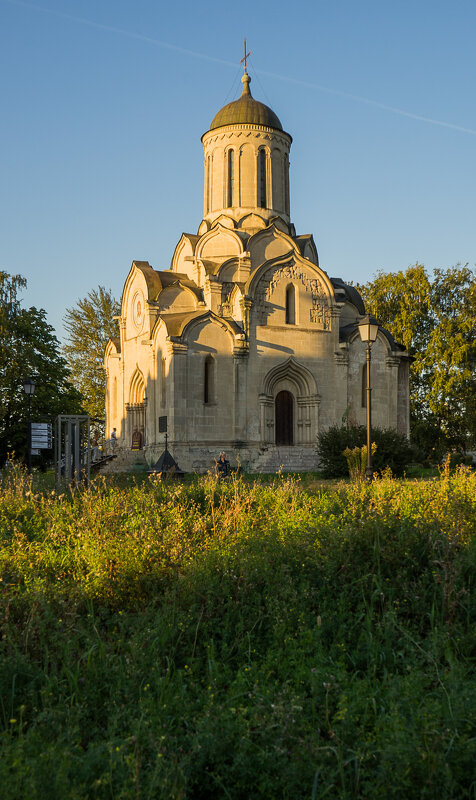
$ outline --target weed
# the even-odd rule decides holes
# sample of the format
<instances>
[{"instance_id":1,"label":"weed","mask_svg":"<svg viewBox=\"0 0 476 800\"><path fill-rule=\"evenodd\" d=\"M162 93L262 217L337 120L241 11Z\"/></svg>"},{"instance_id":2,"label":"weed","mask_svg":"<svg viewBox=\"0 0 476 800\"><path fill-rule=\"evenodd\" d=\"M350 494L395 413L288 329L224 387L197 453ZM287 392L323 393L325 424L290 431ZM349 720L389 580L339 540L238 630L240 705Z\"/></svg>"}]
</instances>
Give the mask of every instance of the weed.
<instances>
[{"instance_id":1,"label":"weed","mask_svg":"<svg viewBox=\"0 0 476 800\"><path fill-rule=\"evenodd\" d=\"M382 798L474 798L471 779L476 753L474 729L474 619L476 475L460 467L454 473L445 468L435 480L413 482L397 480L387 473L370 484L325 484L315 476L309 481L281 475L258 481L236 477L221 483L211 476L179 484L148 479L110 483L102 479L65 497L35 485L23 472L12 470L3 483L0 498L0 736L1 740L0 783L8 798L189 798Z\"/></svg>"}]
</instances>

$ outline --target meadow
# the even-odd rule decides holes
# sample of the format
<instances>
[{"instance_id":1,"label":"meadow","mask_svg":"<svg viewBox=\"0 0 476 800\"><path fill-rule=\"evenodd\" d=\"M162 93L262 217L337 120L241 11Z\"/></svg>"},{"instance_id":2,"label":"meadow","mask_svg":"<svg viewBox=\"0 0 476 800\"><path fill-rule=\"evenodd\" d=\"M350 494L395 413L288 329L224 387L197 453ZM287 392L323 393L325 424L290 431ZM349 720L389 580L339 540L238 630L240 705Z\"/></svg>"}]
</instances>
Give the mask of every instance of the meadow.
<instances>
[{"instance_id":1,"label":"meadow","mask_svg":"<svg viewBox=\"0 0 476 800\"><path fill-rule=\"evenodd\" d=\"M207 800L377 798L476 799L475 673L476 475L462 468L451 474L447 467L438 478L424 481L396 480L388 474L369 484L304 485L296 478L279 475L267 482L236 478L220 483L208 476L182 484L151 479L121 484L98 479L90 488L62 496L38 487L16 469L4 479L0 497L0 795L11 800Z\"/></svg>"}]
</instances>

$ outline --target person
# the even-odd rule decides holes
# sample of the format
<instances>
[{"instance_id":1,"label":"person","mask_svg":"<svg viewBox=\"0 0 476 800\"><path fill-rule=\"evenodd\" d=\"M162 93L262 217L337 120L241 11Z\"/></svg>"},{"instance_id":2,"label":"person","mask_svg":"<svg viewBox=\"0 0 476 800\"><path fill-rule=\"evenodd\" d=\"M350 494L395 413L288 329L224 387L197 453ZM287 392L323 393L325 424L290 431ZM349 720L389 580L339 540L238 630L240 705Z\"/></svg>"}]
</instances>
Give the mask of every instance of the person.
<instances>
[{"instance_id":1,"label":"person","mask_svg":"<svg viewBox=\"0 0 476 800\"><path fill-rule=\"evenodd\" d=\"M226 452L221 452L219 457L216 463L216 469L218 478L221 479L229 475L229 462L226 458Z\"/></svg>"},{"instance_id":2,"label":"person","mask_svg":"<svg viewBox=\"0 0 476 800\"><path fill-rule=\"evenodd\" d=\"M92 461L94 462L98 460L99 458L99 451L98 434L94 433L93 439L91 444L92 454Z\"/></svg>"},{"instance_id":3,"label":"person","mask_svg":"<svg viewBox=\"0 0 476 800\"><path fill-rule=\"evenodd\" d=\"M111 446L112 454L115 454L116 449L117 445L117 436L116 429L114 426L112 433L111 432L110 442Z\"/></svg>"}]
</instances>

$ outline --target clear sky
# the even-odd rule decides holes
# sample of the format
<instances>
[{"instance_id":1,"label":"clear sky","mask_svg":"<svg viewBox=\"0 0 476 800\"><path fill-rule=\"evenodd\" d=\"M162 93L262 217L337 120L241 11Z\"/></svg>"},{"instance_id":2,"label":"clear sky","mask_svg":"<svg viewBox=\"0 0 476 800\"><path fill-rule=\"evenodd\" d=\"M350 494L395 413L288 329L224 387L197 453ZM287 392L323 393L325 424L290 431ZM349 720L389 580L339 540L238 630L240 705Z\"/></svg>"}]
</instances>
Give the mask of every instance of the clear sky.
<instances>
[{"instance_id":1,"label":"clear sky","mask_svg":"<svg viewBox=\"0 0 476 800\"><path fill-rule=\"evenodd\" d=\"M271 106L293 138L291 153L291 214L298 233L314 233L322 267L332 276L365 283L377 270L394 271L419 261L431 269L476 261L476 147L475 60L476 4L473 0L307 0L239 3L141 0L0 0L0 59L2 91L0 123L0 269L24 275L28 281L25 303L45 308L60 338L65 310L101 283L119 296L133 259L147 260L157 269L167 269L182 231L196 233L203 214L203 153L200 140L218 109L239 96L244 36L252 53L249 68L253 97Z\"/></svg>"}]
</instances>

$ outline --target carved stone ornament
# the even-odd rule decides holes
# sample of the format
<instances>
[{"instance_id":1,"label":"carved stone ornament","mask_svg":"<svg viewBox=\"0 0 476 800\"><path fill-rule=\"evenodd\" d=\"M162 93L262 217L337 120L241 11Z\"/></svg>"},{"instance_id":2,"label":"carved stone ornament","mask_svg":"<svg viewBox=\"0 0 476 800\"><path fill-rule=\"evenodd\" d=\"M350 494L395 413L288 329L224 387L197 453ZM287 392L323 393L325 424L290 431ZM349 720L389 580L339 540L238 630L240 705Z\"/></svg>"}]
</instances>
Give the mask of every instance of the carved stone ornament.
<instances>
[{"instance_id":1,"label":"carved stone ornament","mask_svg":"<svg viewBox=\"0 0 476 800\"><path fill-rule=\"evenodd\" d=\"M144 324L145 314L145 301L144 296L142 290L139 289L135 294L132 303L132 315L134 324L136 328L140 331L142 330Z\"/></svg>"},{"instance_id":2,"label":"carved stone ornament","mask_svg":"<svg viewBox=\"0 0 476 800\"><path fill-rule=\"evenodd\" d=\"M309 322L318 329L326 331L331 330L331 316L324 284L316 277L310 277L300 265L291 262L277 269L271 268L264 273L259 282L255 295L255 306L257 317L257 324L266 324L268 316L272 309L272 296L278 285L285 281L288 282L301 283L307 293L311 295L312 306L309 313Z\"/></svg>"},{"instance_id":3,"label":"carved stone ornament","mask_svg":"<svg viewBox=\"0 0 476 800\"><path fill-rule=\"evenodd\" d=\"M218 313L222 316L232 316L232 310L230 300L230 296L233 289L235 285L234 282L222 282L222 290L221 305Z\"/></svg>"}]
</instances>

